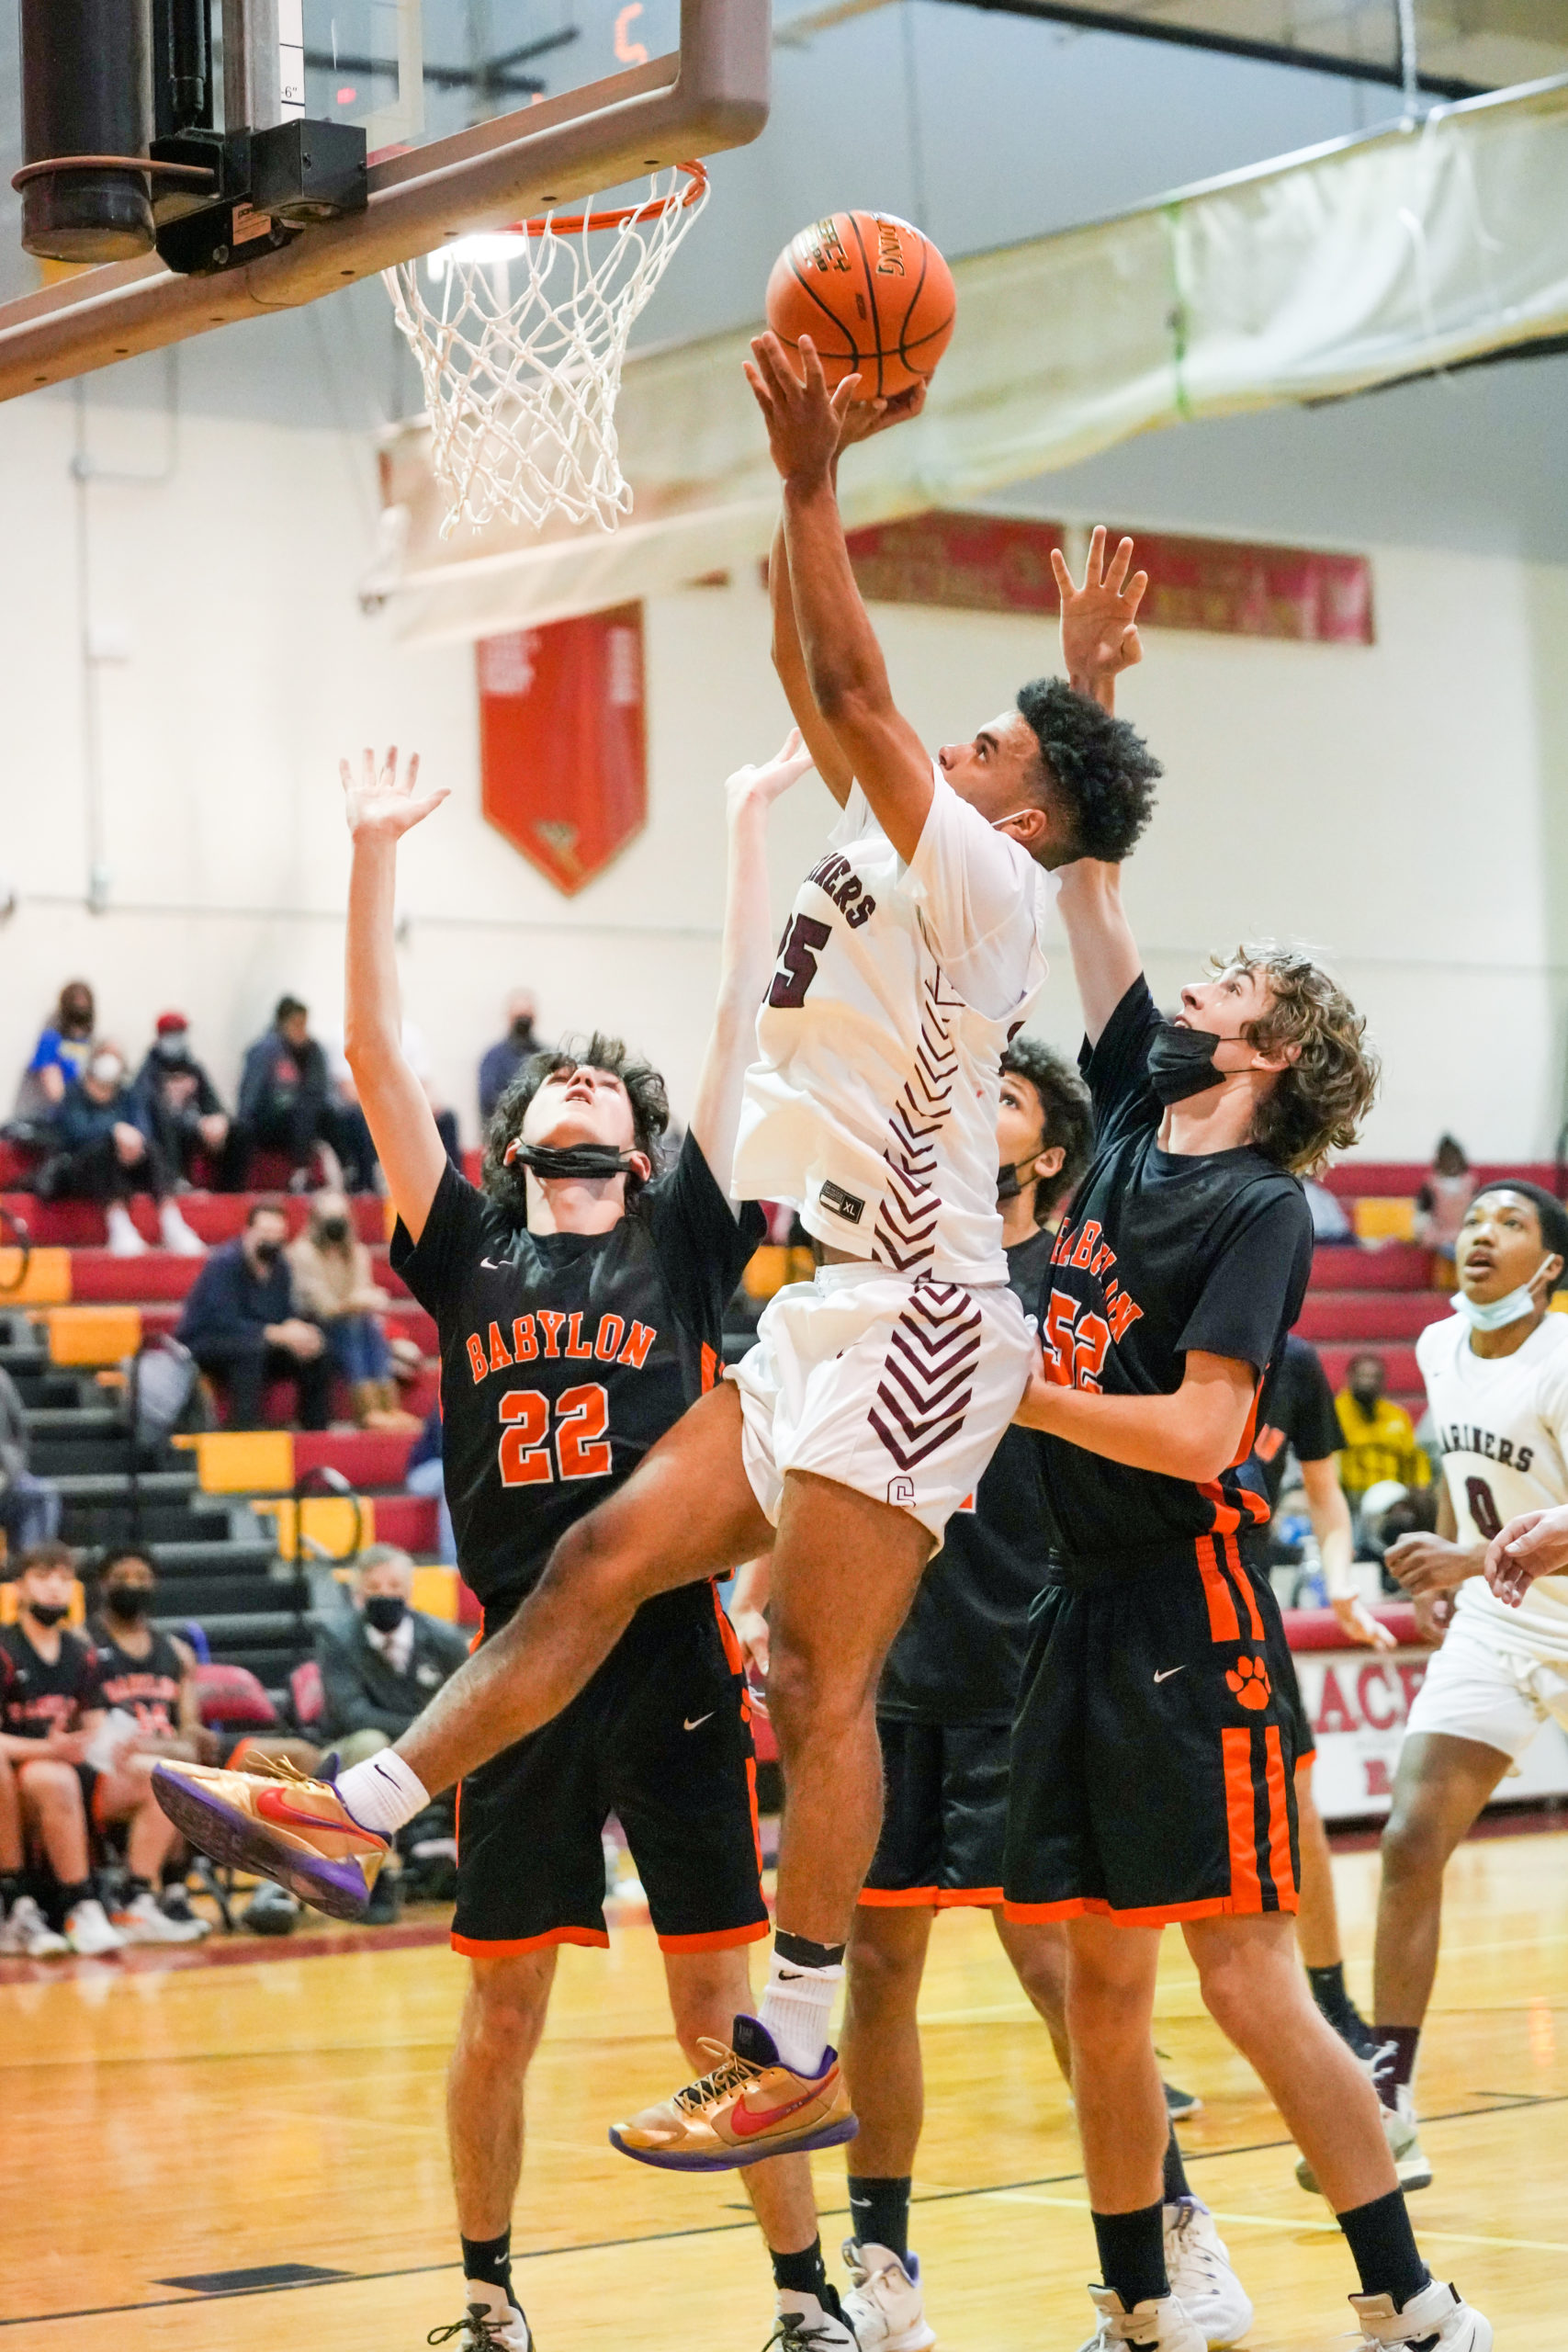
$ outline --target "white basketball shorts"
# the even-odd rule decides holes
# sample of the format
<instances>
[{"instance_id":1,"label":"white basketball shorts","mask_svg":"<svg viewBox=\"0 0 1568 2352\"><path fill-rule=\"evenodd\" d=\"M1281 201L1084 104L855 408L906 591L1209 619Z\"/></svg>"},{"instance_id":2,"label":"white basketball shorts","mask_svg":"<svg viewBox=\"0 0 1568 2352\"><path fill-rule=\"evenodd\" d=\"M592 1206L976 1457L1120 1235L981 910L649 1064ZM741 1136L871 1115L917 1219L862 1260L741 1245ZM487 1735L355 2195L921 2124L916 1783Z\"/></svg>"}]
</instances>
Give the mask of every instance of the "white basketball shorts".
<instances>
[{"instance_id":1,"label":"white basketball shorts","mask_svg":"<svg viewBox=\"0 0 1568 2352\"><path fill-rule=\"evenodd\" d=\"M1407 1719L1406 1736L1433 1732L1478 1742L1501 1751L1517 1765L1542 1722L1554 1715L1568 1730L1568 1670L1527 1653L1506 1649L1489 1640L1478 1627L1461 1617L1450 1628L1428 1668Z\"/></svg>"},{"instance_id":2,"label":"white basketball shorts","mask_svg":"<svg viewBox=\"0 0 1568 2352\"><path fill-rule=\"evenodd\" d=\"M813 1283L789 1285L772 1299L759 1322L756 1343L729 1375L739 1390L743 1411L743 1459L749 1480L770 1523L777 1525L786 1472L807 1471L910 1512L941 1542L947 1518L971 1496L1023 1394L1032 1362L1032 1334L1017 1297L1006 1285L971 1288L940 1281L913 1281L857 1261L820 1267Z\"/></svg>"}]
</instances>

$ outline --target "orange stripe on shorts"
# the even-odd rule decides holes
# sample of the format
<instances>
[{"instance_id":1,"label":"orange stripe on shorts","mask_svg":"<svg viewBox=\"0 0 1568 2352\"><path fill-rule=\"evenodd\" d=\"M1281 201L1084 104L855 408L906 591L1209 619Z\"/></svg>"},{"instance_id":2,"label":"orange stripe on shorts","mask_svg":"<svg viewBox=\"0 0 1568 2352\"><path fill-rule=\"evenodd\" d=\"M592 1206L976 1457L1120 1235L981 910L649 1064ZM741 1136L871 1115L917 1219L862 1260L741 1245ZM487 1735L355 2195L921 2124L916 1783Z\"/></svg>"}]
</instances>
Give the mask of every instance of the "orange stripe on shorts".
<instances>
[{"instance_id":1,"label":"orange stripe on shorts","mask_svg":"<svg viewBox=\"0 0 1568 2352\"><path fill-rule=\"evenodd\" d=\"M1225 1727L1222 1733L1230 1862L1230 1909L1233 1914L1258 1913L1262 1908L1262 1893L1258 1868L1252 1761L1252 1733L1249 1727Z\"/></svg>"},{"instance_id":2,"label":"orange stripe on shorts","mask_svg":"<svg viewBox=\"0 0 1568 2352\"><path fill-rule=\"evenodd\" d=\"M1202 1536L1196 1540L1196 1554L1208 1609L1211 1637L1216 1643L1240 1640L1241 1634L1234 1595L1219 1566L1213 1536Z\"/></svg>"},{"instance_id":3,"label":"orange stripe on shorts","mask_svg":"<svg viewBox=\"0 0 1568 2352\"><path fill-rule=\"evenodd\" d=\"M1243 1564L1234 1534L1226 1534L1223 1540L1225 1565L1236 1588L1242 1595L1248 1611L1252 1638L1260 1645L1265 1640L1265 1632L1251 1579Z\"/></svg>"},{"instance_id":4,"label":"orange stripe on shorts","mask_svg":"<svg viewBox=\"0 0 1568 2352\"><path fill-rule=\"evenodd\" d=\"M1269 1847L1270 1870L1281 1910L1294 1909L1299 1889L1292 1856L1287 1792L1280 1727L1275 1724L1265 1725L1265 1767L1269 1808Z\"/></svg>"}]
</instances>

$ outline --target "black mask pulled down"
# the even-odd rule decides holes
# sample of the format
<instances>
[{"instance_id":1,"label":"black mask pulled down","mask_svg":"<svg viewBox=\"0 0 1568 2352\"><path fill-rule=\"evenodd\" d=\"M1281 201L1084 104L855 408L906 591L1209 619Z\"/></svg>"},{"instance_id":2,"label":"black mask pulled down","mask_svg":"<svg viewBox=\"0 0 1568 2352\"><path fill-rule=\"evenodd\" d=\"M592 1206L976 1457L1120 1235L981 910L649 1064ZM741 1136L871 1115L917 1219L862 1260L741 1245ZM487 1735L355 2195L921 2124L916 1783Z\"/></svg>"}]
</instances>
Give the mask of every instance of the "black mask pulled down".
<instances>
[{"instance_id":1,"label":"black mask pulled down","mask_svg":"<svg viewBox=\"0 0 1568 2352\"><path fill-rule=\"evenodd\" d=\"M107 1589L105 1597L107 1609L115 1616L125 1621L136 1621L149 1612L152 1602L152 1589L139 1585L117 1584Z\"/></svg>"},{"instance_id":2,"label":"black mask pulled down","mask_svg":"<svg viewBox=\"0 0 1568 2352\"><path fill-rule=\"evenodd\" d=\"M1225 1073L1214 1068L1214 1057L1221 1039L1214 1034L1162 1022L1151 1039L1147 1061L1148 1079L1160 1102L1168 1108L1223 1082Z\"/></svg>"},{"instance_id":3,"label":"black mask pulled down","mask_svg":"<svg viewBox=\"0 0 1568 2352\"><path fill-rule=\"evenodd\" d=\"M69 1614L69 1604L37 1602L28 1604L30 1613L39 1623L46 1627L52 1627L62 1623Z\"/></svg>"},{"instance_id":4,"label":"black mask pulled down","mask_svg":"<svg viewBox=\"0 0 1568 2352\"><path fill-rule=\"evenodd\" d=\"M583 1145L561 1148L527 1144L516 1139L506 1148L505 1164L520 1163L542 1179L601 1179L632 1171L630 1157L604 1145Z\"/></svg>"}]
</instances>

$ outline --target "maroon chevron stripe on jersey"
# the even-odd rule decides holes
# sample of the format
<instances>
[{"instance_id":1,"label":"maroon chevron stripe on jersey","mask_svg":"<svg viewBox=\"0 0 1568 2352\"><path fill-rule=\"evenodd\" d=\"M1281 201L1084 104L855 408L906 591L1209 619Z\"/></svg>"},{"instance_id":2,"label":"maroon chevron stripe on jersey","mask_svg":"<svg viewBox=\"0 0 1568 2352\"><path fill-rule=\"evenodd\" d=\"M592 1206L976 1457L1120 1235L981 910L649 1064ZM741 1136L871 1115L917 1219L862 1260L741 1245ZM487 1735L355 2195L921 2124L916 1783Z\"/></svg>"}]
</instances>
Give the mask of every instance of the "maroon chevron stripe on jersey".
<instances>
[{"instance_id":1,"label":"maroon chevron stripe on jersey","mask_svg":"<svg viewBox=\"0 0 1568 2352\"><path fill-rule=\"evenodd\" d=\"M959 1285L918 1282L909 1304L894 1327L874 1404L869 1408L868 1421L900 1469L910 1470L959 1432L972 1396L981 1341L982 1314L971 1295Z\"/></svg>"}]
</instances>

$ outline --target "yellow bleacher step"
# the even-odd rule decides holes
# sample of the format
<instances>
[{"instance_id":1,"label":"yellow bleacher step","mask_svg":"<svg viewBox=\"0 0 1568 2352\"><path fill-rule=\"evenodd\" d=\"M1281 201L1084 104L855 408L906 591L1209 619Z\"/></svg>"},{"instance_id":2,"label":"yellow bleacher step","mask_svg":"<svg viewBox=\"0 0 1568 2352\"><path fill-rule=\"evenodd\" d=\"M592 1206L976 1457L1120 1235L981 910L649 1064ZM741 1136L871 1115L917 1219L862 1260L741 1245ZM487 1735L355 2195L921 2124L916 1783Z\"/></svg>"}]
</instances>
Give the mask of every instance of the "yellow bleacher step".
<instances>
[{"instance_id":1,"label":"yellow bleacher step","mask_svg":"<svg viewBox=\"0 0 1568 2352\"><path fill-rule=\"evenodd\" d=\"M136 1306L111 1303L52 1306L47 1314L35 1318L46 1327L51 1363L62 1366L104 1366L117 1364L138 1351L142 1341L141 1312Z\"/></svg>"},{"instance_id":2,"label":"yellow bleacher step","mask_svg":"<svg viewBox=\"0 0 1568 2352\"><path fill-rule=\"evenodd\" d=\"M292 1432L286 1430L216 1430L175 1437L175 1446L196 1453L199 1487L207 1493L253 1493L292 1489L296 1477Z\"/></svg>"},{"instance_id":3,"label":"yellow bleacher step","mask_svg":"<svg viewBox=\"0 0 1568 2352\"><path fill-rule=\"evenodd\" d=\"M22 1251L15 1247L0 1248L0 1307L28 1305L55 1305L70 1301L72 1295L71 1251L63 1247L34 1248L28 1258L24 1273Z\"/></svg>"}]
</instances>

